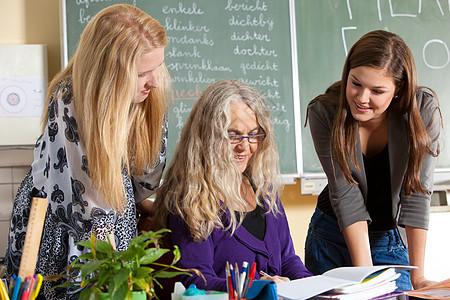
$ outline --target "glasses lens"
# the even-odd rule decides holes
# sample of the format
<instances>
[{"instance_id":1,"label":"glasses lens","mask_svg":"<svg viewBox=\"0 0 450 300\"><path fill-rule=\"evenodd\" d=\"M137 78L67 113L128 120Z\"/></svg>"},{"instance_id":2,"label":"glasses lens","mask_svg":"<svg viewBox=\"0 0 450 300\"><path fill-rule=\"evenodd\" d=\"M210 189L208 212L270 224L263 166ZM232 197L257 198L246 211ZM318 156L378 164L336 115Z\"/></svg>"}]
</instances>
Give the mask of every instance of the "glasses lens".
<instances>
[{"instance_id":1,"label":"glasses lens","mask_svg":"<svg viewBox=\"0 0 450 300\"><path fill-rule=\"evenodd\" d=\"M234 135L229 135L230 142L233 144L235 144L239 143L245 138L247 138L249 143L259 143L263 141L265 139L266 135L267 134L259 134L255 135L248 136Z\"/></svg>"},{"instance_id":2,"label":"glasses lens","mask_svg":"<svg viewBox=\"0 0 450 300\"><path fill-rule=\"evenodd\" d=\"M239 143L242 139L242 137L238 135L229 135L230 142L233 143Z\"/></svg>"},{"instance_id":3,"label":"glasses lens","mask_svg":"<svg viewBox=\"0 0 450 300\"><path fill-rule=\"evenodd\" d=\"M252 143L258 143L264 140L264 139L266 135L264 134L259 134L255 135L249 137L249 142Z\"/></svg>"}]
</instances>

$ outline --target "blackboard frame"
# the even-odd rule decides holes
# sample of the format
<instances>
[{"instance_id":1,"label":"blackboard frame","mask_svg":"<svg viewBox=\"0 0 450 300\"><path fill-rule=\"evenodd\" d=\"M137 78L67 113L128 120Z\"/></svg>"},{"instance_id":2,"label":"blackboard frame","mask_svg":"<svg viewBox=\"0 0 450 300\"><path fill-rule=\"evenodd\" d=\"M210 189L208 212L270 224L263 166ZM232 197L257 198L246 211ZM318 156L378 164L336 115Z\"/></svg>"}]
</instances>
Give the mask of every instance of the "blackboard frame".
<instances>
[{"instance_id":1,"label":"blackboard frame","mask_svg":"<svg viewBox=\"0 0 450 300\"><path fill-rule=\"evenodd\" d=\"M446 134L446 111L450 111L448 106L450 95L450 89L441 78L450 78L449 52L450 40L445 31L450 25L450 7L440 6L440 2L396 1L357 1L323 0L310 1L306 0L297 0L296 5L302 9L300 14L296 9L297 29L297 40L303 40L303 45L312 38L307 35L311 32L300 32L310 28L317 29L321 37L320 46L327 46L332 54L315 51L315 55L319 54L323 59L322 66L314 65L314 68L301 68L308 63L305 57L305 47L300 47L298 59L305 64L299 67L299 83L308 86L308 93L300 93L301 110L303 114L308 102L317 95L324 92L331 83L340 79L342 67L346 54L353 43L366 32L377 29L390 30L400 35L410 47L415 58L419 77L419 83L437 90L444 120L444 128L441 132L440 144L441 148L441 154L438 158L434 176L435 180L434 185L435 190L450 190L450 159L447 158L450 151L448 143L449 138ZM302 176L302 194L306 190L313 195L319 193L326 182L326 175L304 164ZM314 150L308 128L302 128L303 151L302 155L307 164L316 163L321 168ZM443 54L439 61L445 68L445 72L437 73L432 67L426 68L425 48L428 54L435 53ZM302 75L307 74L311 82L318 79L325 82L318 88L312 87ZM440 52L431 52L430 44L438 47ZM430 82L430 78L437 78L441 81ZM341 41L329 41L334 38ZM333 30L337 30L333 34L329 33ZM447 44L441 43L440 38ZM437 75L438 74L447 74L447 76ZM321 14L325 15L322 19Z\"/></svg>"},{"instance_id":2,"label":"blackboard frame","mask_svg":"<svg viewBox=\"0 0 450 300\"><path fill-rule=\"evenodd\" d=\"M298 86L298 74L296 66L296 56L297 55L295 34L289 34L290 48L289 68L292 75L290 79L291 83L290 91L292 94L293 120L298 120L301 118L300 113ZM294 183L294 178L299 178L302 173L303 162L301 152L301 124L298 122L293 122L293 133L288 135L290 140L295 140L293 152L295 153L295 163L293 168L293 172L284 172L282 167L282 177L285 184ZM61 62L62 66L66 66L69 59L68 35L67 16L66 17L67 9L66 2L70 0L60 0L61 40ZM295 0L285 0L284 4L288 6L289 30L295 32L295 16L294 11ZM281 162L283 159L283 153L280 152ZM123 1L127 3L133 2L136 3L136 0L131 1ZM103 6L109 5L108 3Z\"/></svg>"}]
</instances>

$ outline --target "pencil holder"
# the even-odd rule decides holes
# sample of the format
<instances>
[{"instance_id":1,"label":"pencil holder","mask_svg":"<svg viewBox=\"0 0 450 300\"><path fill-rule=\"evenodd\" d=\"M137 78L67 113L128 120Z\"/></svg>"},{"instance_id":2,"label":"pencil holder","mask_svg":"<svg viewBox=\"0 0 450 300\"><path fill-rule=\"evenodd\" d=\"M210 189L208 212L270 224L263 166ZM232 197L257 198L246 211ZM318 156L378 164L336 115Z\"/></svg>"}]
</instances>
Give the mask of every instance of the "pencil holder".
<instances>
[{"instance_id":1,"label":"pencil holder","mask_svg":"<svg viewBox=\"0 0 450 300\"><path fill-rule=\"evenodd\" d=\"M191 285L187 291L181 282L176 282L174 286L174 291L171 295L171 300L229 300L228 293L223 292L211 291L198 290L194 284ZM192 289L196 291L193 293L188 291ZM201 293L197 293L197 290L203 292Z\"/></svg>"},{"instance_id":2,"label":"pencil holder","mask_svg":"<svg viewBox=\"0 0 450 300\"><path fill-rule=\"evenodd\" d=\"M203 295L187 296L185 295L172 293L171 298L171 300L228 300L228 294L226 293L215 294Z\"/></svg>"},{"instance_id":3,"label":"pencil holder","mask_svg":"<svg viewBox=\"0 0 450 300\"><path fill-rule=\"evenodd\" d=\"M278 298L276 285L274 281L262 280L257 280L253 281L246 295L246 299L263 300L277 300Z\"/></svg>"}]
</instances>

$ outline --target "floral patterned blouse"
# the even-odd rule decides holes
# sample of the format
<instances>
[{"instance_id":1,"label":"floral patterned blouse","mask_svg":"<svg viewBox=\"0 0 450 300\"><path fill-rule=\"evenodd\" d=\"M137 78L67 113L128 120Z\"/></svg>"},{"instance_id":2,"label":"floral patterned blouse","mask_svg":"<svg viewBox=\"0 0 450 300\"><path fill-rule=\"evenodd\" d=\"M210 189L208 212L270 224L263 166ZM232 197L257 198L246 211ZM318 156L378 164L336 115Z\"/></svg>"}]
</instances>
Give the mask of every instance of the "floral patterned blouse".
<instances>
[{"instance_id":1,"label":"floral patterned blouse","mask_svg":"<svg viewBox=\"0 0 450 300\"><path fill-rule=\"evenodd\" d=\"M75 246L77 242L88 239L95 231L99 238L106 240L107 234L114 233L116 247L119 251L127 249L130 240L137 234L136 213L136 202L152 194L158 186L165 163L167 136L167 123L163 127L163 142L159 159L155 167L147 170L145 175L137 177L130 176L123 171L123 181L126 192L127 202L123 213L112 210L92 186L88 173L88 166L84 148L79 139L72 101L72 84L70 80L60 81L60 83L53 93L49 106L48 120L44 134L37 140L34 151L34 162L19 188L14 202L5 261L8 278L18 273L30 210L32 197L39 196L49 199L41 243L35 272L44 276L59 274L65 271L67 266L84 253L83 247ZM51 289L55 286L62 283L64 278L56 282L44 281L40 293L46 299L78 299L77 290Z\"/></svg>"}]
</instances>

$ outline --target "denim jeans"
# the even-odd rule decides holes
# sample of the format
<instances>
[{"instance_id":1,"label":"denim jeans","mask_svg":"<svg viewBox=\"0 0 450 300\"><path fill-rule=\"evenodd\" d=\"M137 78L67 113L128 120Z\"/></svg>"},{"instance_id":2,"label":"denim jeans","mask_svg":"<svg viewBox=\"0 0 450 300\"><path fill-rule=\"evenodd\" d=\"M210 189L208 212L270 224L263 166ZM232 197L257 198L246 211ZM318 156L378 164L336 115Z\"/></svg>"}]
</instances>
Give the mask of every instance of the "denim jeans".
<instances>
[{"instance_id":1,"label":"denim jeans","mask_svg":"<svg viewBox=\"0 0 450 300\"><path fill-rule=\"evenodd\" d=\"M340 230L337 220L327 215L316 207L316 209L310 221L305 247L305 265L309 271L316 275L321 274L328 270L338 267L352 265L350 255L343 236ZM393 264L400 265L409 265L409 260L408 251L401 240L400 236L397 229L385 231L369 231L369 237L373 265L389 265ZM398 291L412 290L409 271L398 271L401 275L396 281Z\"/></svg>"}]
</instances>

